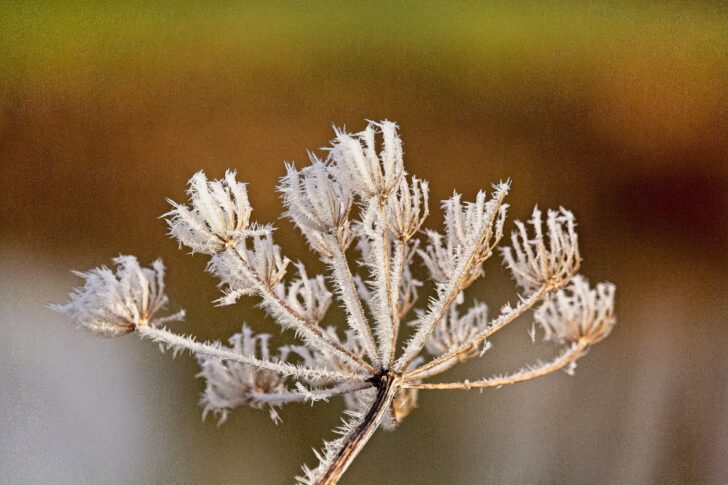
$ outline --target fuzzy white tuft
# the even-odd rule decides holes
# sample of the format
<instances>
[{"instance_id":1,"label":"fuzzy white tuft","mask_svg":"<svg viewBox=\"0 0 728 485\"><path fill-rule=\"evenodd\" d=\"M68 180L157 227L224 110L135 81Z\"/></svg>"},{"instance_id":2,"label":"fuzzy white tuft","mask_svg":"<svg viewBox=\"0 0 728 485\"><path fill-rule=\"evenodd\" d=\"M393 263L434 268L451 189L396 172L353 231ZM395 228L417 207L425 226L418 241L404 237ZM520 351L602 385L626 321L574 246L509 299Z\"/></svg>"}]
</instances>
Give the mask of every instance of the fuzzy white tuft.
<instances>
[{"instance_id":1,"label":"fuzzy white tuft","mask_svg":"<svg viewBox=\"0 0 728 485\"><path fill-rule=\"evenodd\" d=\"M119 256L113 260L116 267L115 271L103 266L84 272L74 273L85 280L84 286L76 289L71 293L69 301L62 305L50 305L50 308L68 317L79 326L95 334L108 337L119 336L132 332L140 325L155 324L184 319L184 311L161 318L156 317L157 313L167 305L168 299L164 291L164 266L161 260L154 261L149 269L141 267L135 256Z\"/></svg>"},{"instance_id":2,"label":"fuzzy white tuft","mask_svg":"<svg viewBox=\"0 0 728 485\"><path fill-rule=\"evenodd\" d=\"M599 342L611 333L616 320L613 312L615 288L612 283L599 283L593 290L589 285L586 279L578 275L571 280L569 286L546 298L542 304L534 313L535 320L544 330L546 339L561 343L576 342L584 338L591 343Z\"/></svg>"},{"instance_id":3,"label":"fuzzy white tuft","mask_svg":"<svg viewBox=\"0 0 728 485\"><path fill-rule=\"evenodd\" d=\"M171 236L177 239L181 245L187 246L194 252L212 254L248 235L258 234L262 231L255 227L249 227L252 208L249 201L245 184L235 180L235 171L227 171L223 180L208 180L204 172L199 171L190 179L188 191L190 207L168 200L174 209L164 215L169 226Z\"/></svg>"},{"instance_id":4,"label":"fuzzy white tuft","mask_svg":"<svg viewBox=\"0 0 728 485\"><path fill-rule=\"evenodd\" d=\"M575 230L575 218L571 212L563 208L558 211L548 210L546 224L547 234L544 234L542 212L536 207L529 222L534 232L534 237L530 238L525 224L520 221L515 222L518 229L512 233L512 247L501 248L504 260L518 285L529 291L533 291L540 287L547 285L557 288L564 286L578 271L581 261L578 244L578 237Z\"/></svg>"}]
</instances>

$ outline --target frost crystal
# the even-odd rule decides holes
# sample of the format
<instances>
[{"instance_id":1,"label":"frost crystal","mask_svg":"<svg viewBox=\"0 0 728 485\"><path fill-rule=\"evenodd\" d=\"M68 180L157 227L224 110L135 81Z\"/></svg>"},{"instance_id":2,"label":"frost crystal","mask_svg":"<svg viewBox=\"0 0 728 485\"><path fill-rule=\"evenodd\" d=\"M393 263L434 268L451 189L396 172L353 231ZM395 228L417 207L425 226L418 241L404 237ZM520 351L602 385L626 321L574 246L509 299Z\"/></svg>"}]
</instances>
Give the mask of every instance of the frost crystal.
<instances>
[{"instance_id":1,"label":"frost crystal","mask_svg":"<svg viewBox=\"0 0 728 485\"><path fill-rule=\"evenodd\" d=\"M184 313L159 318L158 313L166 304L161 261L142 269L132 255L115 258L116 272L103 267L79 274L86 284L73 292L67 304L51 307L90 331L109 337L134 332L140 337L158 342L161 349L196 354L206 386L201 402L205 414L213 412L223 421L234 408L244 405L267 410L275 421L280 421L278 411L284 404L323 401L342 396L346 410L336 439L325 442L315 467L305 467L299 483L334 485L378 427L392 431L416 408L420 389L484 389L530 380L563 369L570 372L589 347L605 338L614 326L614 285L600 282L593 290L577 272L581 261L573 215L565 209L547 212L545 230L541 212L535 208L529 226L517 221L511 247L502 250L504 260L524 294L489 321L487 305L474 300L467 304L467 290L484 272L483 267L503 236L510 182L496 184L490 194L480 191L470 203L456 193L443 203L445 232L422 228L428 213L428 182L405 173L402 142L395 122L369 122L363 131L351 134L337 129L325 160L309 153L310 165L300 169L289 163L278 187L287 215L327 267L328 275L313 275L300 263L296 263L297 276L286 273L290 262L273 239L274 227L253 223L246 188L229 170L222 180L208 180L202 171L190 178L187 204L171 202L173 209L166 215L170 233L183 247L209 256L207 270L217 277L222 293L219 304L234 304L241 296L252 296L281 330L288 329L300 342L275 349L268 334L257 334L246 325L226 343L198 341L195 337L176 334L163 327L164 322L181 319ZM433 382L429 380L467 359L482 356L491 345L492 335L532 309L547 339L562 347L554 358L506 374L459 382ZM415 277L417 254L434 290L424 307L410 314L424 285ZM339 326L324 325L334 298L340 305ZM359 265L350 265L349 246L355 246ZM405 341L398 333L403 325L414 329Z\"/></svg>"}]
</instances>

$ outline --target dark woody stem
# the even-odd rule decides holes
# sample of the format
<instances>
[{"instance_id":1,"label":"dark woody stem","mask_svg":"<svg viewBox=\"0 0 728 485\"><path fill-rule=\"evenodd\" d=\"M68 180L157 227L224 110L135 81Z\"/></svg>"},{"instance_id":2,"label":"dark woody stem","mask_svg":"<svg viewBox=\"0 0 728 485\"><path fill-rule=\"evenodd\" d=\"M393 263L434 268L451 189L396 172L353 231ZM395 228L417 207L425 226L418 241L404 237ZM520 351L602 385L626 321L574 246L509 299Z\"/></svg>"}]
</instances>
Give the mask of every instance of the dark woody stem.
<instances>
[{"instance_id":1,"label":"dark woody stem","mask_svg":"<svg viewBox=\"0 0 728 485\"><path fill-rule=\"evenodd\" d=\"M364 419L339 452L317 485L336 485L342 476L379 426L386 415L396 392L398 390L401 378L390 372L377 377L374 381L374 385L378 388L374 401Z\"/></svg>"}]
</instances>

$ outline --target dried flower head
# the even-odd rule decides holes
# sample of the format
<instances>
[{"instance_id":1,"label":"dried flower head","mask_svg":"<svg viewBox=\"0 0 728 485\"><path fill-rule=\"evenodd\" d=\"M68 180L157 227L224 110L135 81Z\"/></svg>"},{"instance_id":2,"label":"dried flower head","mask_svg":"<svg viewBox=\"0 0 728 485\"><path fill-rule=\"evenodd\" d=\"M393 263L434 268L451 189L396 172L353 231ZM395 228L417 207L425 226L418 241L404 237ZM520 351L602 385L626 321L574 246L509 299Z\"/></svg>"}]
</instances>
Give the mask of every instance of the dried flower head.
<instances>
[{"instance_id":1,"label":"dried flower head","mask_svg":"<svg viewBox=\"0 0 728 485\"><path fill-rule=\"evenodd\" d=\"M426 345L427 352L435 356L439 356L471 341L481 332L487 328L488 322L488 305L478 302L474 302L472 307L462 315L458 311L457 301L451 307L450 311L433 333ZM458 355L460 361L466 360L479 354L481 350L479 346L475 344L469 352L464 352Z\"/></svg>"},{"instance_id":2,"label":"dried flower head","mask_svg":"<svg viewBox=\"0 0 728 485\"><path fill-rule=\"evenodd\" d=\"M375 196L386 196L396 187L405 173L403 161L402 143L395 123L386 120L378 123L371 121L361 133L350 134L337 130L335 138L330 149L330 157L340 170L337 180L342 186L349 187L356 193L365 198ZM381 151L377 149L376 139L379 134L382 138Z\"/></svg>"},{"instance_id":3,"label":"dried flower head","mask_svg":"<svg viewBox=\"0 0 728 485\"><path fill-rule=\"evenodd\" d=\"M332 301L333 294L326 287L323 275L318 275L313 278L308 278L304 265L300 263L296 264L300 277L293 281L287 286L282 283L278 284L275 289L277 296L287 304L291 309L311 322L319 323L325 316Z\"/></svg>"},{"instance_id":4,"label":"dried flower head","mask_svg":"<svg viewBox=\"0 0 728 485\"><path fill-rule=\"evenodd\" d=\"M535 321L542 327L545 333L545 338L561 343L577 342L582 339L595 344L607 337L614 327L615 319L613 312L615 287L608 283L600 283L594 289L590 288L587 280L580 276L575 276L567 287L547 297L534 314Z\"/></svg>"},{"instance_id":5,"label":"dried flower head","mask_svg":"<svg viewBox=\"0 0 728 485\"><path fill-rule=\"evenodd\" d=\"M427 182L412 176L411 184L408 185L406 179L403 177L396 189L387 200L388 207L388 211L391 216L389 219L389 229L393 237L404 240L408 240L414 236L420 228L429 214L428 201L429 187Z\"/></svg>"},{"instance_id":6,"label":"dried flower head","mask_svg":"<svg viewBox=\"0 0 728 485\"><path fill-rule=\"evenodd\" d=\"M283 201L288 210L285 214L304 232L313 231L322 233L330 231L336 231L348 223L348 216L352 201L350 192L334 180L335 167L325 165L321 160L311 154L312 164L299 171L291 164L287 164L287 174L281 180L279 190L283 195Z\"/></svg>"},{"instance_id":7,"label":"dried flower head","mask_svg":"<svg viewBox=\"0 0 728 485\"><path fill-rule=\"evenodd\" d=\"M271 401L271 395L286 393L286 377L269 370L259 370L254 367L237 362L223 361L219 358L199 353L197 357L201 368L198 376L205 379L206 385L201 401L203 409L203 417L210 412L217 414L222 422L226 420L230 410L242 405L248 405L255 408L269 407L271 418L276 422L279 418L275 409L276 403ZM282 348L278 356L272 356L269 347L269 334L254 335L248 326L244 325L241 333L235 334L228 340L233 351L247 357L253 356L263 360L277 362L286 360L287 350Z\"/></svg>"},{"instance_id":8,"label":"dried flower head","mask_svg":"<svg viewBox=\"0 0 728 485\"><path fill-rule=\"evenodd\" d=\"M530 239L525 225L520 221L515 222L518 228L512 235L512 247L501 248L502 254L505 262L519 285L528 291L532 291L546 284L556 288L564 286L578 271L581 261L578 245L578 239L575 229L575 218L571 212L563 208L558 211L549 209L546 222L547 234L543 232L542 212L536 207L529 222L534 232L534 237Z\"/></svg>"},{"instance_id":9,"label":"dried flower head","mask_svg":"<svg viewBox=\"0 0 728 485\"><path fill-rule=\"evenodd\" d=\"M174 206L173 210L166 214L171 236L177 239L181 245L187 246L194 252L213 254L228 245L233 245L246 236L259 232L254 228L249 228L252 209L249 201L245 184L236 181L234 171L228 170L222 180L209 181L202 170L190 178L188 192L190 199L190 207L168 200Z\"/></svg>"},{"instance_id":10,"label":"dried flower head","mask_svg":"<svg viewBox=\"0 0 728 485\"><path fill-rule=\"evenodd\" d=\"M98 335L109 337L124 335L133 331L140 325L155 325L175 320L180 320L185 316L183 311L166 317L158 318L157 313L167 306L168 299L164 292L164 266L161 260L154 261L149 269L141 267L134 256L120 256L112 260L116 266L115 272L104 266L93 269L87 272L73 272L85 280L84 286L76 289L71 293L69 301L63 305L51 305L51 309L63 314L80 326Z\"/></svg>"},{"instance_id":11,"label":"dried flower head","mask_svg":"<svg viewBox=\"0 0 728 485\"><path fill-rule=\"evenodd\" d=\"M503 202L510 188L509 182L494 186L492 198L488 201L486 191L479 191L474 202L463 203L460 194L455 193L452 197L444 202L446 234L444 236L434 231L427 231L429 244L419 253L432 278L439 282L448 282L454 274L458 274L458 265L468 264L469 270L464 276L463 285L467 286L482 275L482 263L492 254L492 250L501 239L508 205Z\"/></svg>"},{"instance_id":12,"label":"dried flower head","mask_svg":"<svg viewBox=\"0 0 728 485\"><path fill-rule=\"evenodd\" d=\"M512 248L503 249L504 260L525 293L515 305L505 304L498 315L488 320L487 306L474 300L467 307L466 289L483 274L483 267L503 235L510 182L497 184L490 195L482 191L469 203L456 193L444 202L445 232L426 230L423 242L418 237L428 213L428 184L405 173L401 141L394 122L369 123L363 132L350 134L337 130L326 162L312 155L310 165L298 170L290 163L279 187L287 214L325 264L329 276L311 275L301 263L296 264L298 275L286 280L289 261L273 239L273 227L250 223L251 210L244 184L236 181L234 172L227 172L224 179L209 181L201 171L190 179L189 205L175 204L167 216L171 235L194 252L209 254L208 270L220 279L223 304L233 304L242 296L255 296L266 313L283 329L290 329L301 343L273 350L267 334L255 334L246 326L225 345L169 332L162 324L183 314L160 318L156 314L166 303L161 262L141 269L133 256L116 258L117 272L102 267L80 275L87 280L84 287L73 292L68 304L52 307L86 328L103 335L119 335L135 330L138 336L158 342L163 350L190 351L198 357L207 386L201 402L205 413L214 412L224 419L233 408L243 405L268 409L275 421L279 420L278 411L284 404L323 401L342 395L347 412L334 440L325 442L315 468L305 466L299 484L334 485L378 427L393 429L416 408L419 390L482 389L531 380L562 369L571 370L588 348L608 335L614 325L614 286L600 283L593 290L577 272L580 262L574 218L567 210L548 211L545 234L540 210L535 209L530 223L533 235L518 221ZM465 360L483 356L492 343L492 335L535 307L535 321L544 329L547 338L563 347L554 359L507 374L459 382L433 382L429 380ZM425 307L410 314L423 284L413 276L413 255L418 253L435 289ZM343 308L342 328L323 325L334 297ZM347 251L353 241L361 254L358 267L350 265ZM403 323L414 329L405 341L398 334Z\"/></svg>"}]
</instances>

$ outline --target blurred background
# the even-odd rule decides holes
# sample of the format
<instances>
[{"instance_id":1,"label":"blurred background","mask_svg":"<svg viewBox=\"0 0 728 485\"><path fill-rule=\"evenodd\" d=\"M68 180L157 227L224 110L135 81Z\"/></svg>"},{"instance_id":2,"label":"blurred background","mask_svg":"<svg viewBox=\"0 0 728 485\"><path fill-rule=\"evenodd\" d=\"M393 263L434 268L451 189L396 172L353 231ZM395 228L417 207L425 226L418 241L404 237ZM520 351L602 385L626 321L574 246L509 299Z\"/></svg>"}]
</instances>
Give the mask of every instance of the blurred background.
<instances>
[{"instance_id":1,"label":"blurred background","mask_svg":"<svg viewBox=\"0 0 728 485\"><path fill-rule=\"evenodd\" d=\"M306 161L305 150L327 145L334 124L359 131L370 118L400 122L408 171L431 181L432 228L443 220L435 207L455 189L470 197L499 179L513 178L510 218L527 218L533 206L572 208L579 222L585 274L594 282L608 280L618 285L618 328L581 361L574 377L561 374L499 390L420 393L419 407L395 433L378 432L345 477L345 484L530 483L728 483L728 50L728 7L722 2L331 2L23 2L0 5L0 289L0 484L267 484L288 483L339 420L341 402L283 408L283 424L273 426L266 413L244 407L219 428L213 418L202 422L197 404L203 384L189 355L173 359L131 336L105 341L76 330L44 305L62 301L79 280L68 271L107 264L118 253L138 255L145 264L160 255L167 263L172 308L187 307L188 320L176 328L206 338L225 339L247 321L257 330L277 333L275 325L248 302L220 310L209 303L219 295L202 256L189 257L165 236L166 197L183 200L187 179L200 168L217 178L230 166L248 183L257 221L277 223L277 240L289 257L322 272L289 222L278 219L282 209L274 188L287 160ZM498 334L487 356L445 375L443 379L476 378L512 370L555 352L550 346L530 343L526 318ZM497 258L486 263L486 279L468 291L496 311L504 301L515 301L515 289Z\"/></svg>"}]
</instances>

